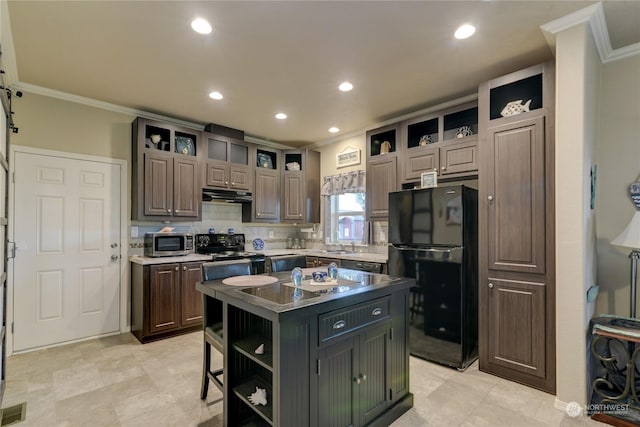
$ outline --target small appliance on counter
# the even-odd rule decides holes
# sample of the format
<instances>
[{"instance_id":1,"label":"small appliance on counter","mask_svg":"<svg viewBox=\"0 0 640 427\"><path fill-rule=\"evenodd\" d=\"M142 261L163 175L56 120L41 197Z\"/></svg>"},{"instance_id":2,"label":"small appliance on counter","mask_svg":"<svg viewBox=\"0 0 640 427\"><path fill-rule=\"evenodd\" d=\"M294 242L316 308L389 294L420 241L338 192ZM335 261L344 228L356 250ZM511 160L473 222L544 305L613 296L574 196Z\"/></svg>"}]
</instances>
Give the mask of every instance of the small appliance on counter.
<instances>
[{"instance_id":1,"label":"small appliance on counter","mask_svg":"<svg viewBox=\"0 0 640 427\"><path fill-rule=\"evenodd\" d=\"M213 261L227 261L232 260L247 259L251 260L252 266L252 274L261 274L265 272L265 255L258 253L253 253L245 252L245 235L236 233L234 234L195 234L195 252L199 254L206 254L211 255Z\"/></svg>"},{"instance_id":2,"label":"small appliance on counter","mask_svg":"<svg viewBox=\"0 0 640 427\"><path fill-rule=\"evenodd\" d=\"M153 233L146 233L144 239L144 255L151 257L183 256L194 252L194 240L193 235L188 233L166 232L155 232Z\"/></svg>"}]
</instances>

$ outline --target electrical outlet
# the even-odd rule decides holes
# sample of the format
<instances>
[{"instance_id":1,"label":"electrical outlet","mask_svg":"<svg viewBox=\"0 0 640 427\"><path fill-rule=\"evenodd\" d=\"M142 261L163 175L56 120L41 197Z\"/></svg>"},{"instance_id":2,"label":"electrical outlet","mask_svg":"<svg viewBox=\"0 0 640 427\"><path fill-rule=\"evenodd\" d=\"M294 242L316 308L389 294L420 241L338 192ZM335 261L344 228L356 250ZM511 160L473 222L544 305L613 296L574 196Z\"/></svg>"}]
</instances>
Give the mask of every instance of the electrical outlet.
<instances>
[{"instance_id":1,"label":"electrical outlet","mask_svg":"<svg viewBox=\"0 0 640 427\"><path fill-rule=\"evenodd\" d=\"M131 229L131 238L138 238L139 236L139 230L137 226L132 226Z\"/></svg>"},{"instance_id":2,"label":"electrical outlet","mask_svg":"<svg viewBox=\"0 0 640 427\"><path fill-rule=\"evenodd\" d=\"M269 231L268 236L269 234L269 238L274 238L274 233L273 231Z\"/></svg>"}]
</instances>

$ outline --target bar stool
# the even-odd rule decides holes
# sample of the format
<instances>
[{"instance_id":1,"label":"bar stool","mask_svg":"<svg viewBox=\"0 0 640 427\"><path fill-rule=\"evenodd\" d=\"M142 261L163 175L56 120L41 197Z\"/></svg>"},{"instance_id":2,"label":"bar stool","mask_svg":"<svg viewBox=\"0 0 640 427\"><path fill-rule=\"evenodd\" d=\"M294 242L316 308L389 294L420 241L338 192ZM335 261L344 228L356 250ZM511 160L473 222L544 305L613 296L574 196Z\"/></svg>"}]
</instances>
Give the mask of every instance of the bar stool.
<instances>
[{"instance_id":1,"label":"bar stool","mask_svg":"<svg viewBox=\"0 0 640 427\"><path fill-rule=\"evenodd\" d=\"M211 380L222 392L223 388L223 383L218 377L223 374L223 369L211 370L210 364L211 358L211 347L216 348L219 352L224 353L223 329L223 319L222 302L214 298L208 297L203 294L203 310L204 342L203 368L201 392L201 399L205 401L208 391L209 381ZM204 281L217 280L233 276L244 275L251 275L251 261L247 259L239 260L202 263L202 276Z\"/></svg>"},{"instance_id":2,"label":"bar stool","mask_svg":"<svg viewBox=\"0 0 640 427\"><path fill-rule=\"evenodd\" d=\"M291 270L296 267L306 268L306 255L286 255L284 256L278 256L270 257L271 267L271 272L287 271Z\"/></svg>"}]
</instances>

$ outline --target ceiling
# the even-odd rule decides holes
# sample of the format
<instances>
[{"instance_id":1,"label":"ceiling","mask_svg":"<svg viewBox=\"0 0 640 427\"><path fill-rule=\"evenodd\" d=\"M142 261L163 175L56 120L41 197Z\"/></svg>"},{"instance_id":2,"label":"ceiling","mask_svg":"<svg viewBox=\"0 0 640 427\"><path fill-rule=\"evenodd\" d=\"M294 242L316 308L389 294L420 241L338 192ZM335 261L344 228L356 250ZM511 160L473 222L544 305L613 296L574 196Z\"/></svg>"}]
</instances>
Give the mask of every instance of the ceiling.
<instances>
[{"instance_id":1,"label":"ceiling","mask_svg":"<svg viewBox=\"0 0 640 427\"><path fill-rule=\"evenodd\" d=\"M337 137L327 131L332 126L340 127L339 135L365 129L385 120L476 92L479 82L552 58L552 53L539 26L595 3L590 1L277 1L200 1L9 1L8 5L19 82L200 124L215 123L243 130L250 136L291 146L303 146ZM613 49L640 42L640 1L606 1L603 6ZM211 35L200 35L191 30L190 22L196 15L208 19L216 29ZM453 39L453 31L465 21L477 26L476 35L466 40ZM352 92L342 93L336 87L345 79L355 84ZM215 90L225 95L222 101L210 100L208 93ZM275 120L274 114L282 111L289 115L287 120Z\"/></svg>"}]
</instances>

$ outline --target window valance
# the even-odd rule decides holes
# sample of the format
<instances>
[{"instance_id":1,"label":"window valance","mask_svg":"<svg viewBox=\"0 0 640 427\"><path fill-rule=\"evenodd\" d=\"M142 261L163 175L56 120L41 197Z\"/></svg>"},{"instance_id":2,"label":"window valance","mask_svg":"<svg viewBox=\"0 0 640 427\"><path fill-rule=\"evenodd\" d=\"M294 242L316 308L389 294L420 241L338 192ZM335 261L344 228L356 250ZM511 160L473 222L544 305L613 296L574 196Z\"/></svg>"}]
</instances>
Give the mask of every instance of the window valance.
<instances>
[{"instance_id":1,"label":"window valance","mask_svg":"<svg viewBox=\"0 0 640 427\"><path fill-rule=\"evenodd\" d=\"M355 171L349 172L336 175L326 176L323 179L323 184L321 188L321 195L326 196L337 195L347 193L365 192L366 182L365 170L359 170Z\"/></svg>"}]
</instances>

